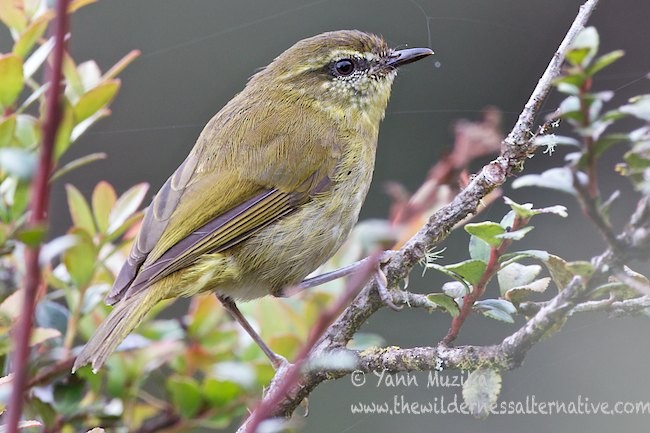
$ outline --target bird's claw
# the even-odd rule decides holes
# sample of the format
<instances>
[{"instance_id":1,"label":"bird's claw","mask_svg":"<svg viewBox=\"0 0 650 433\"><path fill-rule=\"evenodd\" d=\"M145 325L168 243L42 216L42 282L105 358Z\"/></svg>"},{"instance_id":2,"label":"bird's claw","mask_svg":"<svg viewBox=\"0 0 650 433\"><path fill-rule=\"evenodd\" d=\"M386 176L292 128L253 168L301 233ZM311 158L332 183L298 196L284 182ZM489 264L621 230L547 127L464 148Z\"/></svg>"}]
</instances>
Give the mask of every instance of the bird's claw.
<instances>
[{"instance_id":1,"label":"bird's claw","mask_svg":"<svg viewBox=\"0 0 650 433\"><path fill-rule=\"evenodd\" d=\"M386 276L380 266L375 273L375 280L378 293L383 303L393 310L396 311L402 310L403 306L395 304L393 301L393 297L387 287L387 280Z\"/></svg>"}]
</instances>

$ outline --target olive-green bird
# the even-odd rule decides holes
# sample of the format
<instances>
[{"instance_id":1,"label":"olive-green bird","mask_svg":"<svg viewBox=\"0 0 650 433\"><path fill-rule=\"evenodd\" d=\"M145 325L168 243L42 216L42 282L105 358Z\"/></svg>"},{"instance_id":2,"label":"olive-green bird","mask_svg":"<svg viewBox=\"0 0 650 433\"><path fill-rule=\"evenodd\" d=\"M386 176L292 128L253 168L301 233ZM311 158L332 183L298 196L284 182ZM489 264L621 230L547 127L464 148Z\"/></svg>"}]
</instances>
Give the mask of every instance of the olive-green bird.
<instances>
[{"instance_id":1,"label":"olive-green bird","mask_svg":"<svg viewBox=\"0 0 650 433\"><path fill-rule=\"evenodd\" d=\"M398 67L433 54L430 49L420 48L393 50L379 36L352 30L324 33L298 42L251 78L245 88L208 122L188 156L157 193L147 211L129 256L106 299L114 308L77 357L73 371L89 362L96 371L125 337L137 326L148 311L161 300L213 291L223 300L246 300L268 295L281 296L284 288L298 283L334 254L346 238L356 222L372 178L379 125L384 115Z\"/></svg>"}]
</instances>

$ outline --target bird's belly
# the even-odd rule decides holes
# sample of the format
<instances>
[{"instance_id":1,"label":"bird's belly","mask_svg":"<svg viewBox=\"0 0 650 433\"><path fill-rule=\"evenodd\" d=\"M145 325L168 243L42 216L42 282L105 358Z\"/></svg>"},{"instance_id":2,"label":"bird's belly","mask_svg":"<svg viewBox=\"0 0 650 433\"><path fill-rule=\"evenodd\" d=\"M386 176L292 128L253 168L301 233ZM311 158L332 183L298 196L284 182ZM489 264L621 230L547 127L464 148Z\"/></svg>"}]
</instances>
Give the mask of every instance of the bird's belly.
<instances>
[{"instance_id":1,"label":"bird's belly","mask_svg":"<svg viewBox=\"0 0 650 433\"><path fill-rule=\"evenodd\" d=\"M366 172L339 182L329 192L316 197L291 214L261 230L232 251L232 256L237 263L240 270L240 277L231 284L222 285L216 290L237 299L252 299L270 294L279 295L282 289L301 281L334 254L345 240L358 219L359 212L368 190L372 174L372 168Z\"/></svg>"}]
</instances>

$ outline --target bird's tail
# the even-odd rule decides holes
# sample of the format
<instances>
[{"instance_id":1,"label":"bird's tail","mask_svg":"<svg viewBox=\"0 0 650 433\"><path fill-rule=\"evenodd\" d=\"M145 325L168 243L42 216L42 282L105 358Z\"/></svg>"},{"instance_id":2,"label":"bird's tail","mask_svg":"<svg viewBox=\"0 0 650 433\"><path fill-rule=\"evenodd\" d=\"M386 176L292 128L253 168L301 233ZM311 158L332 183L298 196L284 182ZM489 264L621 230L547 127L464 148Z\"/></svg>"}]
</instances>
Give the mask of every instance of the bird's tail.
<instances>
[{"instance_id":1,"label":"bird's tail","mask_svg":"<svg viewBox=\"0 0 650 433\"><path fill-rule=\"evenodd\" d=\"M132 330L136 328L151 308L162 299L153 290L144 290L128 298L120 300L95 332L76 358L72 372L89 363L92 364L93 372L97 372L116 348Z\"/></svg>"}]
</instances>

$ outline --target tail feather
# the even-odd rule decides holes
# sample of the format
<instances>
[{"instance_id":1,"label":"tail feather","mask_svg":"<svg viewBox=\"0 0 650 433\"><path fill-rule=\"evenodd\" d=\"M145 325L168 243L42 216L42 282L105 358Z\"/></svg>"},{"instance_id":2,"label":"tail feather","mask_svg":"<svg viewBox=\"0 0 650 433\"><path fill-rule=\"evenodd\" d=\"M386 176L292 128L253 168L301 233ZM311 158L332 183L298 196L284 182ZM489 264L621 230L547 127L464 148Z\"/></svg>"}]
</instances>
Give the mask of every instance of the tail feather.
<instances>
[{"instance_id":1,"label":"tail feather","mask_svg":"<svg viewBox=\"0 0 650 433\"><path fill-rule=\"evenodd\" d=\"M119 301L109 315L102 323L78 355L73 366L72 372L89 363L92 364L93 372L97 372L126 336L139 325L143 318L160 299L150 290L145 290L130 297Z\"/></svg>"}]
</instances>

